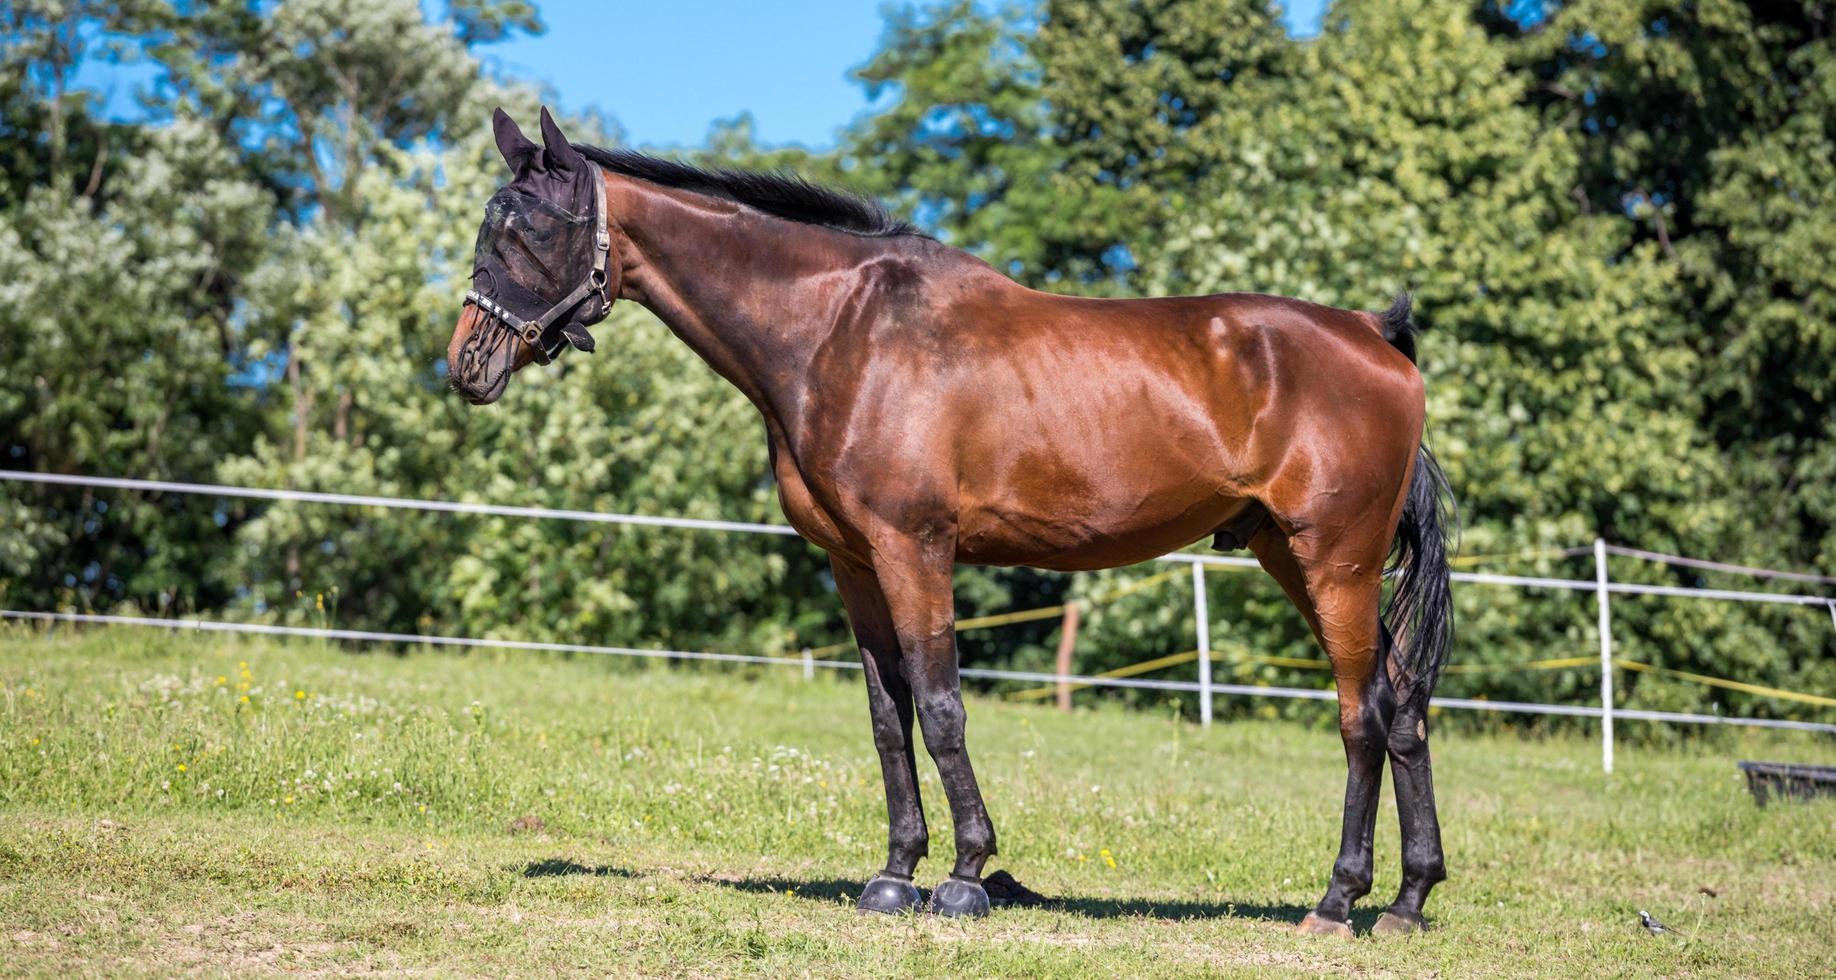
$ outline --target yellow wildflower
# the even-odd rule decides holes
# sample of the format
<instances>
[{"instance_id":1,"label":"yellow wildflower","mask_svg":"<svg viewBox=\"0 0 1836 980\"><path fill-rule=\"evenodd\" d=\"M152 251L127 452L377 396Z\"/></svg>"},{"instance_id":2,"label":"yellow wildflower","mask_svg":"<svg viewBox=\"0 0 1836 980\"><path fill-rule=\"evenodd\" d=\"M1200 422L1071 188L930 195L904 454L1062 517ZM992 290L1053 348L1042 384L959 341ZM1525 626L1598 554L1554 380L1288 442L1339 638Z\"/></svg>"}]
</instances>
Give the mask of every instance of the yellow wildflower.
<instances>
[{"instance_id":1,"label":"yellow wildflower","mask_svg":"<svg viewBox=\"0 0 1836 980\"><path fill-rule=\"evenodd\" d=\"M322 612L324 611L324 597L323 593L318 593L316 596L316 605L317 611Z\"/></svg>"},{"instance_id":2,"label":"yellow wildflower","mask_svg":"<svg viewBox=\"0 0 1836 980\"><path fill-rule=\"evenodd\" d=\"M251 700L248 694L242 694L239 699L240 703L250 703Z\"/></svg>"},{"instance_id":3,"label":"yellow wildflower","mask_svg":"<svg viewBox=\"0 0 1836 980\"><path fill-rule=\"evenodd\" d=\"M306 692L297 689L294 695L295 699L303 701L306 697Z\"/></svg>"},{"instance_id":4,"label":"yellow wildflower","mask_svg":"<svg viewBox=\"0 0 1836 980\"><path fill-rule=\"evenodd\" d=\"M227 677L223 675L218 675L215 679L215 684L218 686L223 686L227 684Z\"/></svg>"},{"instance_id":5,"label":"yellow wildflower","mask_svg":"<svg viewBox=\"0 0 1836 980\"><path fill-rule=\"evenodd\" d=\"M285 797L283 802L290 805L294 802L295 798L293 795L290 794Z\"/></svg>"},{"instance_id":6,"label":"yellow wildflower","mask_svg":"<svg viewBox=\"0 0 1836 980\"><path fill-rule=\"evenodd\" d=\"M1099 853L1106 866L1111 869L1115 869L1117 864L1110 850L1106 848L1101 848Z\"/></svg>"},{"instance_id":7,"label":"yellow wildflower","mask_svg":"<svg viewBox=\"0 0 1836 980\"><path fill-rule=\"evenodd\" d=\"M179 763L177 766L177 770L182 773L187 771L187 765L183 763Z\"/></svg>"}]
</instances>

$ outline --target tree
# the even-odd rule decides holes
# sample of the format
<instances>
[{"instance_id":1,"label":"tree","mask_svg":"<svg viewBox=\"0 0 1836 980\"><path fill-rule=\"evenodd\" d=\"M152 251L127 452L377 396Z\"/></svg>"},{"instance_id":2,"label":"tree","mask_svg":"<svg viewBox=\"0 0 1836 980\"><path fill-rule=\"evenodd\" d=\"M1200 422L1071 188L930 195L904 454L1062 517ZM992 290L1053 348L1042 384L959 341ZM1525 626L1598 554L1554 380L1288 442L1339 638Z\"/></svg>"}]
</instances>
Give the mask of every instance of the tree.
<instances>
[{"instance_id":1,"label":"tree","mask_svg":"<svg viewBox=\"0 0 1836 980\"><path fill-rule=\"evenodd\" d=\"M1830 568L1836 561L1836 500L1828 491L1836 463L1836 390L1836 286L1823 259L1835 234L1829 188L1836 129L1836 14L1813 0L1772 4L1652 0L1635 4L1583 2L1527 5L1524 21L1498 24L1550 125L1570 133L1586 160L1574 190L1593 209L1625 220L1675 264L1682 288L1670 301L1677 316L1688 321L1701 362L1702 418L1729 465L1735 498L1750 502L1751 521L1774 531L1726 541L1724 554L1757 563Z\"/></svg>"},{"instance_id":2,"label":"tree","mask_svg":"<svg viewBox=\"0 0 1836 980\"><path fill-rule=\"evenodd\" d=\"M0 95L6 108L0 155L9 162L0 192L0 353L0 445L8 467L56 472L128 473L168 479L200 479L227 448L247 442L253 394L230 383L236 281L263 260L271 202L237 172L235 150L209 122L187 111L155 131L98 120L92 95L71 89L69 79L82 58L108 55L88 48L88 25L137 11L136 5L21 3L6 9L8 42L0 46ZM0 484L0 595L18 607L215 606L227 595L212 571L221 553L220 512L183 498L100 495L90 491Z\"/></svg>"}]
</instances>

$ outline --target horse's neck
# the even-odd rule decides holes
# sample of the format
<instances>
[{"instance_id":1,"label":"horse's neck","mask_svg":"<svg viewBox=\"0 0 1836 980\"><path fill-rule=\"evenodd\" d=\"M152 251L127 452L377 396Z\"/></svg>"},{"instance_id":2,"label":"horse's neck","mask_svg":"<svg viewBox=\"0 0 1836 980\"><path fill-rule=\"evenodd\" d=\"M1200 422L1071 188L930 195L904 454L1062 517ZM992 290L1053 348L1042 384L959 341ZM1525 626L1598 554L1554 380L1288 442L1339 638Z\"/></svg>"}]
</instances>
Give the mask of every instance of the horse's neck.
<instances>
[{"instance_id":1,"label":"horse's neck","mask_svg":"<svg viewBox=\"0 0 1836 980\"><path fill-rule=\"evenodd\" d=\"M637 181L613 179L608 209L616 219L618 244L626 272L620 294L649 308L709 365L748 396L774 426L796 416L802 410L812 359L832 328L846 289L837 289L841 274L859 262L855 252L873 248L874 242L763 216L735 205Z\"/></svg>"}]
</instances>

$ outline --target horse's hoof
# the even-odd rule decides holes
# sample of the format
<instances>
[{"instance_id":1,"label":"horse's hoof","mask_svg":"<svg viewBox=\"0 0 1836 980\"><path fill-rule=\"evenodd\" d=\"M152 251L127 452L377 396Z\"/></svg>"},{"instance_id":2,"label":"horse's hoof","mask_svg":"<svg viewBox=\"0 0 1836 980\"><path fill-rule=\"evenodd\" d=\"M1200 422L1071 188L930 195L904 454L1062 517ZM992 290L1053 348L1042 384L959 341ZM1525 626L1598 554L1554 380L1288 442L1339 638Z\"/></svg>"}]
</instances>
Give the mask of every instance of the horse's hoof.
<instances>
[{"instance_id":1,"label":"horse's hoof","mask_svg":"<svg viewBox=\"0 0 1836 980\"><path fill-rule=\"evenodd\" d=\"M911 879L879 874L867 883L857 903L857 910L863 913L902 914L916 909L921 901L921 895Z\"/></svg>"},{"instance_id":2,"label":"horse's hoof","mask_svg":"<svg viewBox=\"0 0 1836 980\"><path fill-rule=\"evenodd\" d=\"M1400 934L1408 934L1426 931L1428 927L1424 919L1418 914L1404 912L1386 911L1378 919L1371 930L1373 935Z\"/></svg>"},{"instance_id":3,"label":"horse's hoof","mask_svg":"<svg viewBox=\"0 0 1836 980\"><path fill-rule=\"evenodd\" d=\"M933 890L928 910L937 915L954 918L960 917L975 918L986 916L990 910L990 899L979 881L960 878L953 875L945 879Z\"/></svg>"},{"instance_id":4,"label":"horse's hoof","mask_svg":"<svg viewBox=\"0 0 1836 980\"><path fill-rule=\"evenodd\" d=\"M1309 912L1296 929L1298 933L1304 935L1319 935L1334 936L1347 939L1353 938L1353 932L1348 922L1340 922L1325 918L1314 912Z\"/></svg>"}]
</instances>

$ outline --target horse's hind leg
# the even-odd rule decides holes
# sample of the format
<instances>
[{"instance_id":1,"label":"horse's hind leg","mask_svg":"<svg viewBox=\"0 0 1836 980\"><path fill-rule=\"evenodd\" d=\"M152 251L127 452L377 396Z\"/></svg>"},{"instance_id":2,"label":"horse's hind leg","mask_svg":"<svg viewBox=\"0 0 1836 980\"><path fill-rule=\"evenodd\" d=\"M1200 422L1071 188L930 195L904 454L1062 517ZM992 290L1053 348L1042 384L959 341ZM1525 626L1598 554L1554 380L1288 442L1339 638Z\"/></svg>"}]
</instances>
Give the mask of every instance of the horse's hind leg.
<instances>
[{"instance_id":1,"label":"horse's hind leg","mask_svg":"<svg viewBox=\"0 0 1836 980\"><path fill-rule=\"evenodd\" d=\"M1410 932L1425 928L1422 911L1430 889L1447 876L1436 810L1428 740L1426 691L1412 697L1398 708L1389 732L1387 746L1395 783L1403 852L1403 879L1395 900L1373 928L1374 932Z\"/></svg>"},{"instance_id":2,"label":"horse's hind leg","mask_svg":"<svg viewBox=\"0 0 1836 980\"><path fill-rule=\"evenodd\" d=\"M881 762L888 813L888 859L884 870L867 883L857 905L862 912L898 913L915 909L921 897L912 879L917 862L928 852L928 835L917 785L913 739L913 695L900 666L902 651L877 579L872 570L832 557L831 565L859 645L868 691L874 739Z\"/></svg>"},{"instance_id":3,"label":"horse's hind leg","mask_svg":"<svg viewBox=\"0 0 1836 980\"><path fill-rule=\"evenodd\" d=\"M1351 936L1350 911L1353 903L1370 891L1373 874L1372 847L1387 736L1394 716L1394 697L1381 663L1383 648L1379 618L1382 554L1338 554L1314 541L1291 539L1271 524L1255 536L1250 544L1260 561L1302 611L1331 662L1338 694L1340 731L1349 769L1339 851L1325 895L1300 925L1303 932Z\"/></svg>"}]
</instances>

